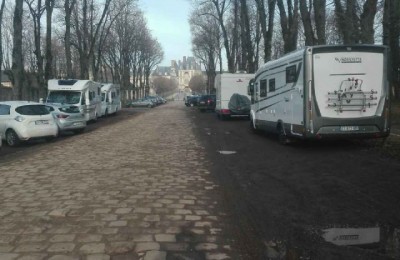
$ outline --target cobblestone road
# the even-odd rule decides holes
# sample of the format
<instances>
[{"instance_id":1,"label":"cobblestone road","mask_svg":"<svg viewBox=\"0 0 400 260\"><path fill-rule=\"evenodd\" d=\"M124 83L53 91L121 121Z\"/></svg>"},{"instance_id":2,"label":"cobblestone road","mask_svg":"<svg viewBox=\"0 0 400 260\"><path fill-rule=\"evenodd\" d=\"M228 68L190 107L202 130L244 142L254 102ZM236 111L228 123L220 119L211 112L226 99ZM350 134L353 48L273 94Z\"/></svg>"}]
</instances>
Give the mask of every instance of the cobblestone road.
<instances>
[{"instance_id":1,"label":"cobblestone road","mask_svg":"<svg viewBox=\"0 0 400 260\"><path fill-rule=\"evenodd\" d=\"M153 260L176 259L237 259L229 232L229 221L225 221L225 214L221 207L220 187L213 182L207 169L208 162L204 150L196 139L191 129L190 120L184 110L183 103L166 105L120 123L43 146L33 154L14 155L0 160L0 259L37 260L78 260L136 259Z\"/></svg>"}]
</instances>

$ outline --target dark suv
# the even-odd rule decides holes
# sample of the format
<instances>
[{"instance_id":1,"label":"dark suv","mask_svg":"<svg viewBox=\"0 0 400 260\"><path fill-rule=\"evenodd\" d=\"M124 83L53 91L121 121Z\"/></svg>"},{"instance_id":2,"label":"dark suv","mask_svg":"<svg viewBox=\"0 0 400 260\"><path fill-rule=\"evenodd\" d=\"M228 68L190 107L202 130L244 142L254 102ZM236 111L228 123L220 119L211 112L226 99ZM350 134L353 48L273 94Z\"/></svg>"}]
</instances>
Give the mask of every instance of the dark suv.
<instances>
[{"instance_id":1,"label":"dark suv","mask_svg":"<svg viewBox=\"0 0 400 260\"><path fill-rule=\"evenodd\" d=\"M214 111L216 106L216 96L214 95L202 95L199 100L197 105L199 109L202 112L206 112L204 111L210 110Z\"/></svg>"},{"instance_id":2,"label":"dark suv","mask_svg":"<svg viewBox=\"0 0 400 260\"><path fill-rule=\"evenodd\" d=\"M185 105L189 107L190 106L197 106L199 98L201 97L197 95L190 95L192 96L187 96L185 99Z\"/></svg>"}]
</instances>

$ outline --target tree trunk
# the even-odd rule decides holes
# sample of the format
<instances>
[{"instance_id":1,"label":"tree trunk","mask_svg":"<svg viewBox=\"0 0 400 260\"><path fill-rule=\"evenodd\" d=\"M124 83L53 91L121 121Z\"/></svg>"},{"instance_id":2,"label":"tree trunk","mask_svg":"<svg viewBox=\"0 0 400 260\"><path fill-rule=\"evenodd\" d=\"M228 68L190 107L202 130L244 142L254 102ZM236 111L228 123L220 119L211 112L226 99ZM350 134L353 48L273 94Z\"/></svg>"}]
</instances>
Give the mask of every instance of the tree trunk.
<instances>
[{"instance_id":1,"label":"tree trunk","mask_svg":"<svg viewBox=\"0 0 400 260\"><path fill-rule=\"evenodd\" d=\"M395 99L400 99L400 41L399 43L400 35L400 2L392 0L385 0L384 10L383 27L383 44L389 46L390 50L391 58L390 72L391 76L391 85Z\"/></svg>"},{"instance_id":2,"label":"tree trunk","mask_svg":"<svg viewBox=\"0 0 400 260\"><path fill-rule=\"evenodd\" d=\"M367 0L364 4L363 8L363 12L360 17L360 39L361 43L366 44L372 44L375 42L374 39L374 20L376 15L377 9L377 0Z\"/></svg>"},{"instance_id":3,"label":"tree trunk","mask_svg":"<svg viewBox=\"0 0 400 260\"><path fill-rule=\"evenodd\" d=\"M44 75L45 83L43 86L47 86L47 81L53 77L52 65L53 61L52 50L52 17L55 0L47 0L45 1L46 9L46 54L45 52L46 58L45 71ZM47 89L44 89L46 93L39 93L39 97L45 97L41 94L47 95Z\"/></svg>"},{"instance_id":4,"label":"tree trunk","mask_svg":"<svg viewBox=\"0 0 400 260\"><path fill-rule=\"evenodd\" d=\"M226 52L226 56L228 65L228 70L231 74L235 72L235 58L232 54L231 47L230 49L228 34L224 23L223 14L225 10L225 2L226 0L221 1L222 7L223 8L220 8L218 0L212 0L213 3L216 9L218 16L218 21L222 31L224 47Z\"/></svg>"},{"instance_id":5,"label":"tree trunk","mask_svg":"<svg viewBox=\"0 0 400 260\"><path fill-rule=\"evenodd\" d=\"M311 46L315 45L316 40L314 36L314 33L312 25L311 14L311 5L312 7L311 1L313 0L309 0L308 6L306 1L304 0L305 1L300 1L300 9L301 17L303 24L304 31L305 37L305 45L307 46Z\"/></svg>"},{"instance_id":6,"label":"tree trunk","mask_svg":"<svg viewBox=\"0 0 400 260\"><path fill-rule=\"evenodd\" d=\"M325 29L326 23L326 0L314 0L313 6L314 6L315 27L316 31L317 39L317 44L320 45L325 45L326 43L326 27Z\"/></svg>"},{"instance_id":7,"label":"tree trunk","mask_svg":"<svg viewBox=\"0 0 400 260\"><path fill-rule=\"evenodd\" d=\"M245 42L242 42L242 49L245 51L247 63L247 67L246 71L249 73L254 73L255 71L254 58L254 53L253 46L251 40L250 22L249 18L248 9L247 5L246 0L241 0L241 9L242 25L244 28L244 33L245 37L244 38Z\"/></svg>"},{"instance_id":8,"label":"tree trunk","mask_svg":"<svg viewBox=\"0 0 400 260\"><path fill-rule=\"evenodd\" d=\"M23 89L24 79L24 69L23 65L22 44L22 32L23 26L22 28L23 6L23 0L15 0L15 7L13 21L13 26L14 30L13 39L12 64L12 73L13 95L14 100L23 100L23 95L24 87Z\"/></svg>"},{"instance_id":9,"label":"tree trunk","mask_svg":"<svg viewBox=\"0 0 400 260\"><path fill-rule=\"evenodd\" d=\"M71 17L72 11L76 2L76 0L65 0L64 8L65 10L65 45L66 65L66 77L69 78L73 78L72 65L71 41Z\"/></svg>"},{"instance_id":10,"label":"tree trunk","mask_svg":"<svg viewBox=\"0 0 400 260\"><path fill-rule=\"evenodd\" d=\"M3 57L3 53L2 36L2 26L0 26L0 86L1 88L2 76L2 71ZM5 0L2 0L0 8L0 24L3 24L3 14L5 6Z\"/></svg>"},{"instance_id":11,"label":"tree trunk","mask_svg":"<svg viewBox=\"0 0 400 260\"><path fill-rule=\"evenodd\" d=\"M280 11L282 34L284 42L284 53L287 53L296 50L297 46L297 39L299 20L298 0L294 0L294 2L291 0L287 0L287 13L284 5L283 0L277 0L277 4Z\"/></svg>"}]
</instances>

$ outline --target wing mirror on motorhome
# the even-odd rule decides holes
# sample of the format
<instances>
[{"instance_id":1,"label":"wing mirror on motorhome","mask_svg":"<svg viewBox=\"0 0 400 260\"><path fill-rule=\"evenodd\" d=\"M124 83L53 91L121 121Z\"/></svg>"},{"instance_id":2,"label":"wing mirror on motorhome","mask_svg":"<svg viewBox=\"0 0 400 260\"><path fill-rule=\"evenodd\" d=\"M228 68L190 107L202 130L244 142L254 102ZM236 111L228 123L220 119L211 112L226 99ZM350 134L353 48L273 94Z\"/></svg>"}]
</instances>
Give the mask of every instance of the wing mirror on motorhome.
<instances>
[{"instance_id":1,"label":"wing mirror on motorhome","mask_svg":"<svg viewBox=\"0 0 400 260\"><path fill-rule=\"evenodd\" d=\"M248 88L248 95L253 96L254 90L254 79L252 79L249 81Z\"/></svg>"}]
</instances>

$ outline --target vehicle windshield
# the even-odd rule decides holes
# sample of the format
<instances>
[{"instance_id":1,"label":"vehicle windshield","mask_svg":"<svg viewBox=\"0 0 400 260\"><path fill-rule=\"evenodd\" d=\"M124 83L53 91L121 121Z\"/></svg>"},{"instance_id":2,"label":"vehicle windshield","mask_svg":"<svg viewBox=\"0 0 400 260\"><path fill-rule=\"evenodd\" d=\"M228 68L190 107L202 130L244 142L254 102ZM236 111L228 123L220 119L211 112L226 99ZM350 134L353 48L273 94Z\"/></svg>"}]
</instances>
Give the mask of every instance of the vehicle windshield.
<instances>
[{"instance_id":1,"label":"vehicle windshield","mask_svg":"<svg viewBox=\"0 0 400 260\"><path fill-rule=\"evenodd\" d=\"M46 115L50 113L48 110L45 105L25 105L23 106L18 107L14 110L18 113L22 115Z\"/></svg>"},{"instance_id":2,"label":"vehicle windshield","mask_svg":"<svg viewBox=\"0 0 400 260\"><path fill-rule=\"evenodd\" d=\"M79 107L73 106L69 106L71 107L62 107L58 109L61 111L67 113L80 113Z\"/></svg>"},{"instance_id":3,"label":"vehicle windshield","mask_svg":"<svg viewBox=\"0 0 400 260\"><path fill-rule=\"evenodd\" d=\"M47 100L48 103L52 103L71 104L77 104L80 102L81 92L79 91L50 91Z\"/></svg>"}]
</instances>

